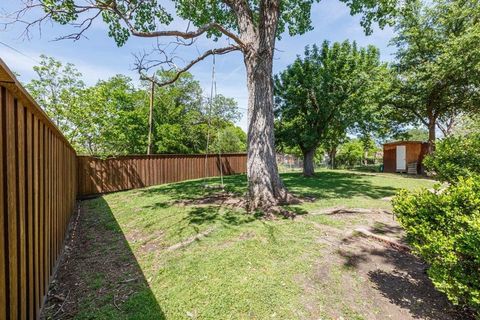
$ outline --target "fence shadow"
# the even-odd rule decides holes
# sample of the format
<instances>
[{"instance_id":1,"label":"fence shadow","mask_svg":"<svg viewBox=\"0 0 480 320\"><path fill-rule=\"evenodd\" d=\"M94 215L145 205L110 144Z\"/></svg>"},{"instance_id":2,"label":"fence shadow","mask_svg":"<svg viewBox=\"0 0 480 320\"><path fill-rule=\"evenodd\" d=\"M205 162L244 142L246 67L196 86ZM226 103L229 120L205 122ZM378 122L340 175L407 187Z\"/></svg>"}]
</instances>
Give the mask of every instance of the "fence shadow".
<instances>
[{"instance_id":1,"label":"fence shadow","mask_svg":"<svg viewBox=\"0 0 480 320\"><path fill-rule=\"evenodd\" d=\"M75 317L93 319L101 318L164 319L166 318L151 289L139 263L131 249L128 241L104 198L100 197L95 199L81 202L81 210L75 227L66 243L66 251L60 262L59 267L47 299L42 318L71 318Z\"/></svg>"},{"instance_id":2,"label":"fence shadow","mask_svg":"<svg viewBox=\"0 0 480 320\"><path fill-rule=\"evenodd\" d=\"M246 172L246 154L224 154L220 156L211 154L207 155L195 154L197 155L179 155L123 156L104 159L86 156L79 156L79 182L78 186L80 196L86 196L98 194L146 187L156 185L208 177L220 176L221 172L225 176Z\"/></svg>"}]
</instances>

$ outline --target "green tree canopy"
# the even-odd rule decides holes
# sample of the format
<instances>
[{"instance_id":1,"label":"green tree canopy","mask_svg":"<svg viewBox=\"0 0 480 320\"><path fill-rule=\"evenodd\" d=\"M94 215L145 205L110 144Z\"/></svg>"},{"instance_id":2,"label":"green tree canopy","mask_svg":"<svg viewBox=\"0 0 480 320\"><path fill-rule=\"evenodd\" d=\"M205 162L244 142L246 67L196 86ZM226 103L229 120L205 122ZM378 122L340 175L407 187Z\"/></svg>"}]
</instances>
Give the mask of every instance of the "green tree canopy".
<instances>
[{"instance_id":1,"label":"green tree canopy","mask_svg":"<svg viewBox=\"0 0 480 320\"><path fill-rule=\"evenodd\" d=\"M427 2L416 1L404 9L399 16L396 26L397 35L392 42L397 46L396 61L394 67L397 72L396 87L393 104L398 108L409 112L413 118L427 127L429 131L429 140L432 146L436 137L436 127L440 124L448 124L440 127L446 134L448 125L453 118L461 114L480 111L480 2L476 0L451 1L447 0L436 0Z\"/></svg>"},{"instance_id":2,"label":"green tree canopy","mask_svg":"<svg viewBox=\"0 0 480 320\"><path fill-rule=\"evenodd\" d=\"M81 79L82 75L71 62L66 64L45 55L41 55L39 65L32 67L36 74L36 78L32 79L26 86L26 88L56 125L71 139L75 134L75 127L70 118L70 114L75 113L75 103L85 86L84 82Z\"/></svg>"},{"instance_id":3,"label":"green tree canopy","mask_svg":"<svg viewBox=\"0 0 480 320\"><path fill-rule=\"evenodd\" d=\"M94 86L90 87L83 91L77 104L77 112L71 115L78 133L74 142L79 152L97 155L140 154L145 153L146 147L147 110L146 105L147 97L144 91L136 89L130 78L122 75L117 75L107 80L101 80Z\"/></svg>"},{"instance_id":4,"label":"green tree canopy","mask_svg":"<svg viewBox=\"0 0 480 320\"><path fill-rule=\"evenodd\" d=\"M334 43L330 45L326 40L319 49L316 45L306 48L304 58L297 58L292 65L275 77L276 127L276 135L280 146L299 147L304 156L304 175L313 175L313 156L317 148L324 142L327 150L331 149L331 141L340 141L346 134L348 130L366 129L371 127L376 118L382 118L380 106L382 99L382 92L386 92L385 75L389 73L385 65L380 62L378 49L372 46L358 49L355 42Z\"/></svg>"},{"instance_id":5,"label":"green tree canopy","mask_svg":"<svg viewBox=\"0 0 480 320\"><path fill-rule=\"evenodd\" d=\"M336 156L336 166L349 168L353 168L356 165L360 165L362 160L364 157L364 151L365 147L361 140L357 139L351 139L342 144L339 148L338 152Z\"/></svg>"},{"instance_id":6,"label":"green tree canopy","mask_svg":"<svg viewBox=\"0 0 480 320\"><path fill-rule=\"evenodd\" d=\"M42 56L42 64L34 69L39 73L39 78L32 80L27 86L30 92L57 124L79 153L103 156L125 154L145 154L147 146L149 102L146 88L136 88L131 79L120 74L107 80L101 80L94 86L86 87L81 80L81 75L72 64L66 64L64 68L61 62L49 57ZM158 88L155 93L154 118L154 153L202 153L207 151L207 136L211 137L211 143L216 143L219 147L210 148L209 152L238 152L245 151L245 133L240 129L234 127L232 122L238 120L240 115L236 103L233 99L220 95L211 100L204 98L201 87L191 74L185 73L171 86ZM156 77L162 79L172 75L161 71ZM216 142L220 136L220 142Z\"/></svg>"}]
</instances>

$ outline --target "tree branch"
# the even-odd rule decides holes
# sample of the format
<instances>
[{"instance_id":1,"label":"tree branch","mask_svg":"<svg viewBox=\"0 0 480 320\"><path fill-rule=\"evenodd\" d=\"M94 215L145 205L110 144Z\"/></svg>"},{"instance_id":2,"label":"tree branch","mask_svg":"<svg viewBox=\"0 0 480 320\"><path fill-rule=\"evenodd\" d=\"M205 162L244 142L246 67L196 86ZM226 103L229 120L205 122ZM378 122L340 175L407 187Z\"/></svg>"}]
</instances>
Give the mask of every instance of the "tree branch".
<instances>
[{"instance_id":1,"label":"tree branch","mask_svg":"<svg viewBox=\"0 0 480 320\"><path fill-rule=\"evenodd\" d=\"M211 55L221 55L229 53L235 51L241 50L239 46L232 45L232 46L220 48L211 49L206 51L195 59L191 61L184 67L178 70L173 78L163 82L158 82L154 77L150 77L143 73L140 65L138 69L142 80L147 80L153 82L160 87L168 85L174 83L182 74L186 72L192 67L199 62L203 60L207 57Z\"/></svg>"},{"instance_id":2,"label":"tree branch","mask_svg":"<svg viewBox=\"0 0 480 320\"><path fill-rule=\"evenodd\" d=\"M250 34L255 31L254 28L254 24L253 15L251 10L246 0L223 0L224 3L234 12L237 19L237 23L240 31L240 35Z\"/></svg>"},{"instance_id":3,"label":"tree branch","mask_svg":"<svg viewBox=\"0 0 480 320\"><path fill-rule=\"evenodd\" d=\"M243 47L244 45L239 36L217 23L213 22L207 24L201 27L194 31L165 30L163 31L152 31L146 32L137 30L126 16L115 7L109 7L108 10L110 10L122 19L127 26L132 35L139 37L170 37L170 36L182 38L186 40L195 38L200 36L206 32L212 29L218 30L221 33L235 41L239 46Z\"/></svg>"},{"instance_id":4,"label":"tree branch","mask_svg":"<svg viewBox=\"0 0 480 320\"><path fill-rule=\"evenodd\" d=\"M78 40L91 25L93 20L103 12L110 12L116 15L126 26L132 35L139 37L153 38L156 37L178 37L184 39L192 39L200 36L210 30L216 30L230 38L241 47L245 46L239 35L236 34L220 24L215 22L208 23L194 31L167 30L163 31L142 31L138 30L132 21L132 15L139 6L141 1L128 12L122 12L117 6L115 0L111 0L103 2L99 0L97 1L87 1L88 5L80 5L74 4L72 12L77 15L86 13L92 10L99 10L94 16L77 23L68 23L82 29L79 33L74 33L57 39L57 40L66 39L71 39ZM23 8L9 15L9 18L14 21L1 24L5 26L17 22L21 22L26 25L25 32L28 36L28 30L35 25L39 25L47 19L52 19L53 14L54 15L71 13L63 9L58 9L52 6L49 6L38 0L26 2ZM22 20L22 17L28 12L39 8L45 12L41 17L30 22Z\"/></svg>"}]
</instances>

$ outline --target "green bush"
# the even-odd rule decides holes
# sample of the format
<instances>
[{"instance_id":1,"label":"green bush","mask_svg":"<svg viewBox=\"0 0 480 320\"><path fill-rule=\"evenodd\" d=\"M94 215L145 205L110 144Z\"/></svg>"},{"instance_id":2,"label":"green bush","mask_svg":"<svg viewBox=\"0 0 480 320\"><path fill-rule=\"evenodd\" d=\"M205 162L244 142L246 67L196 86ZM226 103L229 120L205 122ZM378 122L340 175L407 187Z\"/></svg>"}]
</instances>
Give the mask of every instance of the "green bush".
<instances>
[{"instance_id":1,"label":"green bush","mask_svg":"<svg viewBox=\"0 0 480 320\"><path fill-rule=\"evenodd\" d=\"M455 304L468 305L478 312L480 311L480 176L473 176L467 178L459 177L457 183L451 185L442 191L438 190L434 193L426 190L416 193L401 191L393 201L394 211L401 224L405 228L408 240L415 252L423 258L429 265L428 274L437 289L447 294L448 298Z\"/></svg>"},{"instance_id":2,"label":"green bush","mask_svg":"<svg viewBox=\"0 0 480 320\"><path fill-rule=\"evenodd\" d=\"M438 180L452 182L457 181L459 177L466 177L477 174L480 174L480 133L476 133L467 136L449 137L437 143L435 152L424 159L423 163L427 170L433 172Z\"/></svg>"},{"instance_id":3,"label":"green bush","mask_svg":"<svg viewBox=\"0 0 480 320\"><path fill-rule=\"evenodd\" d=\"M341 167L348 168L352 168L356 165L360 164L362 160L364 155L363 146L360 140L356 139L351 140L346 142L340 146L338 153L335 158L336 166Z\"/></svg>"}]
</instances>

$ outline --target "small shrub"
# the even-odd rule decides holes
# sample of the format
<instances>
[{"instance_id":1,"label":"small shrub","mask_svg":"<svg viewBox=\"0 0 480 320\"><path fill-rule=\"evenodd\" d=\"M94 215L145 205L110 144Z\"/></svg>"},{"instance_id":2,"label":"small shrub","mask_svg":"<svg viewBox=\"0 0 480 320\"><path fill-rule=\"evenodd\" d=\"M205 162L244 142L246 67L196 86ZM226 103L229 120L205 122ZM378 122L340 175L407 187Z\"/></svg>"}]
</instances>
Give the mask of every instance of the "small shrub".
<instances>
[{"instance_id":1,"label":"small shrub","mask_svg":"<svg viewBox=\"0 0 480 320\"><path fill-rule=\"evenodd\" d=\"M393 201L394 211L401 224L405 228L408 240L415 252L421 256L429 265L428 274L437 289L445 293L454 304L468 305L478 312L480 311L480 175L466 178L459 177L457 183L450 185L447 189L433 193L426 190L416 193L401 191Z\"/></svg>"},{"instance_id":2,"label":"small shrub","mask_svg":"<svg viewBox=\"0 0 480 320\"><path fill-rule=\"evenodd\" d=\"M457 181L459 177L467 177L476 174L480 174L480 133L465 136L455 136L449 137L437 143L435 152L433 154L426 157L423 162L427 170L433 172L438 180L452 182Z\"/></svg>"}]
</instances>

